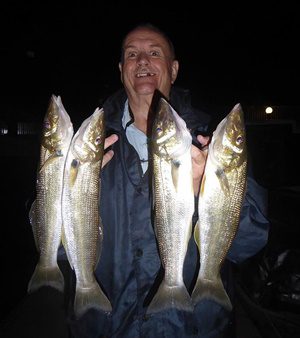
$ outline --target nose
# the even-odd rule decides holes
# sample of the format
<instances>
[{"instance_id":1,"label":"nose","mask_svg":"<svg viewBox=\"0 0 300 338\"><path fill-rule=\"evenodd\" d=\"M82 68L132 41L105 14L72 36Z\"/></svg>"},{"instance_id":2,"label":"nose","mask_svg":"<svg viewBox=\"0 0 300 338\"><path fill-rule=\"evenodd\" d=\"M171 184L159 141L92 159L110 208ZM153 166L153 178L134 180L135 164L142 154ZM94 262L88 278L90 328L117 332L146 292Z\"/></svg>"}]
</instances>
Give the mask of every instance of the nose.
<instances>
[{"instance_id":1,"label":"nose","mask_svg":"<svg viewBox=\"0 0 300 338\"><path fill-rule=\"evenodd\" d=\"M138 64L144 65L149 63L149 59L147 53L143 52L141 52L140 54L139 52L138 58L137 60Z\"/></svg>"}]
</instances>

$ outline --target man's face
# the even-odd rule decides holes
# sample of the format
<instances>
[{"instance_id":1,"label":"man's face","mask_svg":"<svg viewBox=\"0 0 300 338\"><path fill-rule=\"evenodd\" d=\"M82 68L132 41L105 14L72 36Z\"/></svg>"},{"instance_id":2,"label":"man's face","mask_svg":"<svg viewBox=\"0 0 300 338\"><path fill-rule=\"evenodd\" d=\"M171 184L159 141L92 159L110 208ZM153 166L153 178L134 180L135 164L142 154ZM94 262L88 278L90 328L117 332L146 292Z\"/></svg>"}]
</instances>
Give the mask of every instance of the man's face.
<instances>
[{"instance_id":1,"label":"man's face","mask_svg":"<svg viewBox=\"0 0 300 338\"><path fill-rule=\"evenodd\" d=\"M176 79L178 70L178 62L173 60L169 46L165 38L158 33L145 28L141 28L133 31L127 36L124 42L124 53L123 64L119 63L119 67L121 72L121 79L128 95L128 96L135 97L141 95L153 95L156 88L161 91L168 99L171 85Z\"/></svg>"}]
</instances>

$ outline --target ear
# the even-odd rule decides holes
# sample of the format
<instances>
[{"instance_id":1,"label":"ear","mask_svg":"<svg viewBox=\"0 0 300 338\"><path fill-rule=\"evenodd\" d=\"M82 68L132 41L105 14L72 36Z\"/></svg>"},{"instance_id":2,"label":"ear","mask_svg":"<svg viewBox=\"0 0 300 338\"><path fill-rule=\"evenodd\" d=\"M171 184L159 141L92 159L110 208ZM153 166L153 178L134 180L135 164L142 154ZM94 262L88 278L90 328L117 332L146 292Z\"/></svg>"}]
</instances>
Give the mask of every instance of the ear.
<instances>
[{"instance_id":1,"label":"ear","mask_svg":"<svg viewBox=\"0 0 300 338\"><path fill-rule=\"evenodd\" d=\"M122 68L122 64L120 61L119 63L118 66L119 64L120 76L121 81L123 84L123 75Z\"/></svg>"},{"instance_id":2,"label":"ear","mask_svg":"<svg viewBox=\"0 0 300 338\"><path fill-rule=\"evenodd\" d=\"M176 60L175 59L172 63L172 72L171 76L172 76L171 81L172 85L174 83L177 77L178 72L179 68L179 62Z\"/></svg>"}]
</instances>

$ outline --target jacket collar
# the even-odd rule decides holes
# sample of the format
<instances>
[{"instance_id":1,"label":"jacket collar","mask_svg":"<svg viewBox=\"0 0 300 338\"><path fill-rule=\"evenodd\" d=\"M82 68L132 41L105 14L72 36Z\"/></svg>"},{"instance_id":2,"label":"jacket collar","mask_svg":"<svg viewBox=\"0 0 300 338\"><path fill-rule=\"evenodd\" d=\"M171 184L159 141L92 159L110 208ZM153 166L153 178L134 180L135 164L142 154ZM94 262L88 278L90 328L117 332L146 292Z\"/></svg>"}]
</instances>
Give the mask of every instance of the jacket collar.
<instances>
[{"instance_id":1,"label":"jacket collar","mask_svg":"<svg viewBox=\"0 0 300 338\"><path fill-rule=\"evenodd\" d=\"M173 86L171 90L170 98L170 102L173 107L186 122L189 129L192 130L197 130L202 133L207 131L207 126L210 121L210 117L205 113L201 111L194 109L191 104L190 94L188 90ZM106 126L107 130L112 130L116 132L122 132L124 129L122 125L122 119L125 105L127 97L124 87L115 93L106 100L103 105L105 118L106 122Z\"/></svg>"},{"instance_id":2,"label":"jacket collar","mask_svg":"<svg viewBox=\"0 0 300 338\"><path fill-rule=\"evenodd\" d=\"M106 125L107 130L112 130L117 132L121 132L123 128L122 124L122 120L124 109L125 103L127 99L126 91L122 88L112 95L104 102L103 106Z\"/></svg>"}]
</instances>

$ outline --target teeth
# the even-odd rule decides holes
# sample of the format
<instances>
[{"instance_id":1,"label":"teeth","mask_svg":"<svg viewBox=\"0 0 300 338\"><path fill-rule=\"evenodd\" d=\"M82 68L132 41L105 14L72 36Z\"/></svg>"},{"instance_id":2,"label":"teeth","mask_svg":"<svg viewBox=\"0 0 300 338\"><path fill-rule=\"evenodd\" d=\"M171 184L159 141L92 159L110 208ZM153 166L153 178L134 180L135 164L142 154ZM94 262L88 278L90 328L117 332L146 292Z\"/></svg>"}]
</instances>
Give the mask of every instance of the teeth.
<instances>
[{"instance_id":1,"label":"teeth","mask_svg":"<svg viewBox=\"0 0 300 338\"><path fill-rule=\"evenodd\" d=\"M155 74L151 73L141 73L137 74L138 79L139 78L142 77L152 76Z\"/></svg>"}]
</instances>

